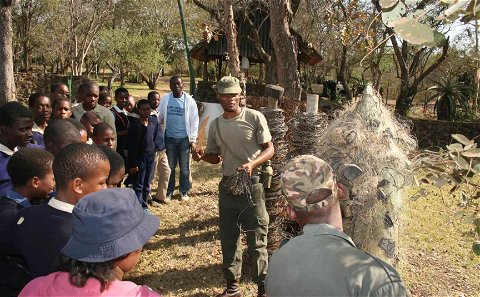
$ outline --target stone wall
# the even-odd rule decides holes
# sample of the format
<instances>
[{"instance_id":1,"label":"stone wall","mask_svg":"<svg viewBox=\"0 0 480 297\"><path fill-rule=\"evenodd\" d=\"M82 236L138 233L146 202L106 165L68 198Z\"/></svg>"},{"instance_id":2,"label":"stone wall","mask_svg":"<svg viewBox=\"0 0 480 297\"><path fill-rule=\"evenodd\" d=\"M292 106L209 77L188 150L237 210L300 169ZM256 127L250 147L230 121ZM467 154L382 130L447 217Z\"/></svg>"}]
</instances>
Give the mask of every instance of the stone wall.
<instances>
[{"instance_id":1,"label":"stone wall","mask_svg":"<svg viewBox=\"0 0 480 297\"><path fill-rule=\"evenodd\" d=\"M48 74L26 73L15 73L15 80L17 96L17 100L26 104L30 95L35 92L42 92L48 94L50 93L50 86L55 83L62 82L68 85L69 76L64 76L57 74ZM85 76L77 76L72 78L72 88L71 92L74 97L76 95L76 91L81 83L90 80Z\"/></svg>"},{"instance_id":2,"label":"stone wall","mask_svg":"<svg viewBox=\"0 0 480 297\"><path fill-rule=\"evenodd\" d=\"M442 147L451 143L451 134L462 134L470 139L480 135L480 122L469 122L465 123L441 121L418 119L412 119L413 123L413 128L412 133L416 136L420 148L438 147ZM479 143L480 139L478 137L475 142Z\"/></svg>"}]
</instances>

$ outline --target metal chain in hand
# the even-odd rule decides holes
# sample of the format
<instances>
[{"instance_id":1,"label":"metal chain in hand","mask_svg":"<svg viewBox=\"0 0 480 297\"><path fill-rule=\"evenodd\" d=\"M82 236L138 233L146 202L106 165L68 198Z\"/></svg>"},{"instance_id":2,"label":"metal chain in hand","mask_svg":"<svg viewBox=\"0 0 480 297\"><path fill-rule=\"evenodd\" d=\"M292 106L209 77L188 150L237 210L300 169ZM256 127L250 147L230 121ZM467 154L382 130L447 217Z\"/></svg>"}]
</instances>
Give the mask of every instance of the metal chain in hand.
<instances>
[{"instance_id":1,"label":"metal chain in hand","mask_svg":"<svg viewBox=\"0 0 480 297\"><path fill-rule=\"evenodd\" d=\"M234 196L240 196L244 195L247 199L248 204L240 213L237 218L237 225L240 230L244 232L254 232L256 229L247 230L243 230L241 226L240 219L241 215L250 207L255 207L256 205L253 200L252 195L252 185L250 177L245 169L241 169L231 176L227 178L226 183L225 181L224 187L228 193Z\"/></svg>"},{"instance_id":2,"label":"metal chain in hand","mask_svg":"<svg viewBox=\"0 0 480 297\"><path fill-rule=\"evenodd\" d=\"M224 187L228 193L234 196L238 196L245 195L248 202L248 206L255 206L252 196L252 185L250 177L245 169L241 169L234 174L228 177L224 185Z\"/></svg>"}]
</instances>

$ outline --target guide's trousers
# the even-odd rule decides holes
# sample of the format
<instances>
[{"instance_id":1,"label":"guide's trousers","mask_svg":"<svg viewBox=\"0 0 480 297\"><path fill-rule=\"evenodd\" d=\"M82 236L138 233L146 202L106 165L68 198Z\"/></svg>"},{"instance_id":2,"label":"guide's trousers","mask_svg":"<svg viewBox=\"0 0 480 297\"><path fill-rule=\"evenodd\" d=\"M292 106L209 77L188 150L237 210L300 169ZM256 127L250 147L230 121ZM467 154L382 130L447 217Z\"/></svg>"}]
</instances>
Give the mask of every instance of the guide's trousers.
<instances>
[{"instance_id":1,"label":"guide's trousers","mask_svg":"<svg viewBox=\"0 0 480 297\"><path fill-rule=\"evenodd\" d=\"M253 207L245 195L238 196L234 196L228 193L223 185L228 178L224 177L219 184L219 206L220 228L220 236L223 259L223 272L227 283L238 282L241 275L242 263L241 230L245 232L247 241L248 250L252 258L252 276L254 281L259 285L263 284L267 270L268 263L267 242L268 225L269 219L265 204L265 195L262 183L254 184L252 190L252 199L255 205Z\"/></svg>"}]
</instances>

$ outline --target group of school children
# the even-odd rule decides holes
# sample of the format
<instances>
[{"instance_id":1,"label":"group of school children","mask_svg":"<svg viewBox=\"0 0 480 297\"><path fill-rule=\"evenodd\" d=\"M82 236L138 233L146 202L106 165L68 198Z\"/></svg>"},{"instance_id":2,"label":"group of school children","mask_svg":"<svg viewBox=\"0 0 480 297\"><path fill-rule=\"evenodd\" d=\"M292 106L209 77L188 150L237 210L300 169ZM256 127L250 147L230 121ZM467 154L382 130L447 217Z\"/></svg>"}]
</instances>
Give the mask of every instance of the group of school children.
<instances>
[{"instance_id":1,"label":"group of school children","mask_svg":"<svg viewBox=\"0 0 480 297\"><path fill-rule=\"evenodd\" d=\"M158 219L148 211L147 203L156 152L165 148L158 119L150 111L158 106L157 100L140 100L136 103L125 88L120 88L115 91L116 104L111 110L97 103L111 104L111 96L100 91L96 83L88 82L79 86L76 104L68 100L69 90L65 84L53 84L50 96L36 92L30 96L27 107L18 102L9 102L0 107L0 296L160 296L147 287L122 280L123 274L133 269L139 258L141 248L157 230L159 225ZM126 173L130 174L124 183L134 189L120 188ZM158 92L151 92L148 99L159 97Z\"/></svg>"}]
</instances>

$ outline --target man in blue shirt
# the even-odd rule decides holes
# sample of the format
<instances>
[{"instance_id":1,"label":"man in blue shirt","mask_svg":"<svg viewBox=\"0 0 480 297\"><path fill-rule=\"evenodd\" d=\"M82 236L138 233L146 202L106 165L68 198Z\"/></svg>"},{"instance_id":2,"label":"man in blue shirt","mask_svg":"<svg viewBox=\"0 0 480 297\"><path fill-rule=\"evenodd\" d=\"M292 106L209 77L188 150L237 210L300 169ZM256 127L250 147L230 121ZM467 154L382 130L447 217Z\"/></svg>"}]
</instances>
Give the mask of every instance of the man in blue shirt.
<instances>
[{"instance_id":1,"label":"man in blue shirt","mask_svg":"<svg viewBox=\"0 0 480 297\"><path fill-rule=\"evenodd\" d=\"M170 88L172 92L162 97L158 110L160 123L163 128L167 156L169 165L171 172L167 192L167 199L170 199L173 193L175 185L175 170L178 162L180 169L180 174L179 189L181 193L181 200L186 201L189 199L188 192L191 186L189 181L190 173L190 151L195 149L198 133L198 127L199 121L197 105L192 97L183 91L184 86L181 78L177 76L173 76L170 80Z\"/></svg>"}]
</instances>

